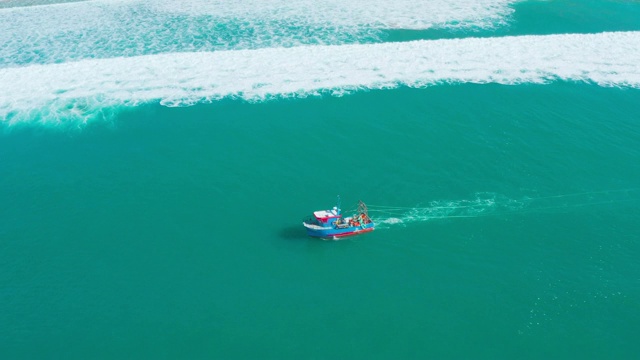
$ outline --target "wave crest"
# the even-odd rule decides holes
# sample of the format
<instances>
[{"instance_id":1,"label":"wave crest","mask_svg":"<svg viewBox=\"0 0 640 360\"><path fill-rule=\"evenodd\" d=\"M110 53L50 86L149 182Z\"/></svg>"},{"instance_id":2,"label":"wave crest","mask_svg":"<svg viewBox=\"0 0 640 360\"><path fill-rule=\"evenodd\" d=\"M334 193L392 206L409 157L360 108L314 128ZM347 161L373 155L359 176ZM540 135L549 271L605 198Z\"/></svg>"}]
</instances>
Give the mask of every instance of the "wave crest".
<instances>
[{"instance_id":1,"label":"wave crest","mask_svg":"<svg viewBox=\"0 0 640 360\"><path fill-rule=\"evenodd\" d=\"M581 81L607 86L640 88L640 32L619 32L613 33L480 38L334 46L318 46L211 52L165 54L107 59L85 60L69 63L0 69L0 81L4 88L0 96L0 121L17 122L29 119L32 111L39 109L56 109L60 117L74 115L66 108L80 100L92 107L99 107L157 102L167 106L185 106L231 97L254 101L283 97L301 97L325 93L339 96L345 92L367 89L395 88L399 86L422 87L445 83L496 83L500 84L545 83L556 80Z\"/></svg>"},{"instance_id":2,"label":"wave crest","mask_svg":"<svg viewBox=\"0 0 640 360\"><path fill-rule=\"evenodd\" d=\"M488 28L504 23L504 17L511 13L510 0L437 0L417 2L410 0L389 1L385 0L305 0L293 1L277 0L231 1L189 0L181 1L158 0L152 1L105 0L0 9L0 67L22 66L28 64L48 64L90 59L181 52L214 51L309 45L329 45L380 42L384 29L469 28Z\"/></svg>"}]
</instances>

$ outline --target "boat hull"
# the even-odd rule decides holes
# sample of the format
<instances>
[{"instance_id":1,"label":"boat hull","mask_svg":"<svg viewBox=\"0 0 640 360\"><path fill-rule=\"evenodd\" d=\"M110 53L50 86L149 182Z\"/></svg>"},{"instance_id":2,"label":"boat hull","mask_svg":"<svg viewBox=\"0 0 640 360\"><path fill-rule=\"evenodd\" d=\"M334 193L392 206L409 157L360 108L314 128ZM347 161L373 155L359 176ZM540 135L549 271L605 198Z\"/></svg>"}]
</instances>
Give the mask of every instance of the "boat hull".
<instances>
[{"instance_id":1,"label":"boat hull","mask_svg":"<svg viewBox=\"0 0 640 360\"><path fill-rule=\"evenodd\" d=\"M309 236L320 238L338 238L357 235L373 231L376 228L373 222L368 223L361 226L353 226L344 228L324 227L316 226L318 225L309 224L305 222L303 224L305 227Z\"/></svg>"}]
</instances>

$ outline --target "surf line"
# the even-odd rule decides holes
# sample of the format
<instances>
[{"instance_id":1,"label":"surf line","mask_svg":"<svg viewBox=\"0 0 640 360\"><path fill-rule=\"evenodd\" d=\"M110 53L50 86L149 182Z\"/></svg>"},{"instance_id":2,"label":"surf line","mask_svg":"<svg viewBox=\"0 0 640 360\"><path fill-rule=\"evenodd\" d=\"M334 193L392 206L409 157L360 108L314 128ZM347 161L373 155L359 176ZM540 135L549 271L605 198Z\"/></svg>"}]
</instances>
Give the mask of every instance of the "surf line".
<instances>
[{"instance_id":1,"label":"surf line","mask_svg":"<svg viewBox=\"0 0 640 360\"><path fill-rule=\"evenodd\" d=\"M473 218L492 216L501 216L539 212L568 210L583 207L623 203L638 201L635 197L630 197L634 192L638 192L640 188L621 189L584 192L534 197L526 196L520 199L513 199L494 193L478 193L474 199L454 200L439 200L430 202L428 206L417 206L413 207L381 205L368 205L373 220L379 224L393 225L400 224L405 225L409 223L442 219Z\"/></svg>"}]
</instances>

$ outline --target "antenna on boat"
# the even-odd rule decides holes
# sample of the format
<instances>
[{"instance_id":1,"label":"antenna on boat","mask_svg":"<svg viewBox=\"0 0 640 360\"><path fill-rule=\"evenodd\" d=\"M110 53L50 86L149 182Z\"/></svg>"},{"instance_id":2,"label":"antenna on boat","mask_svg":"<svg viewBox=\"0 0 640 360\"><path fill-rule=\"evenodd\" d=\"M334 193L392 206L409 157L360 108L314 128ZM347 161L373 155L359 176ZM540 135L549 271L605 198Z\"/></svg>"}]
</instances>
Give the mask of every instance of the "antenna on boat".
<instances>
[{"instance_id":1,"label":"antenna on boat","mask_svg":"<svg viewBox=\"0 0 640 360\"><path fill-rule=\"evenodd\" d=\"M337 195L337 210L339 214L341 210L341 200L340 195Z\"/></svg>"}]
</instances>

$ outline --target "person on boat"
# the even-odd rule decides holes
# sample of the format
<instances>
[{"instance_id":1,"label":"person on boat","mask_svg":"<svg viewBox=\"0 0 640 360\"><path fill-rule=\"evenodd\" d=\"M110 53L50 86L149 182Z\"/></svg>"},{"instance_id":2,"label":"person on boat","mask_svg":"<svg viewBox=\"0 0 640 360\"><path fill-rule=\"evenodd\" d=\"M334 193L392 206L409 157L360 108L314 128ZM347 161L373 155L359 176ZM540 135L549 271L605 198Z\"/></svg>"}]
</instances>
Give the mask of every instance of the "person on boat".
<instances>
[{"instance_id":1,"label":"person on boat","mask_svg":"<svg viewBox=\"0 0 640 360\"><path fill-rule=\"evenodd\" d=\"M366 223L366 215L364 213L360 213L359 215L358 213L358 220L362 223Z\"/></svg>"}]
</instances>

